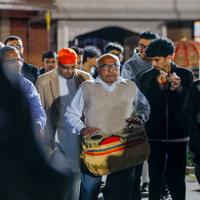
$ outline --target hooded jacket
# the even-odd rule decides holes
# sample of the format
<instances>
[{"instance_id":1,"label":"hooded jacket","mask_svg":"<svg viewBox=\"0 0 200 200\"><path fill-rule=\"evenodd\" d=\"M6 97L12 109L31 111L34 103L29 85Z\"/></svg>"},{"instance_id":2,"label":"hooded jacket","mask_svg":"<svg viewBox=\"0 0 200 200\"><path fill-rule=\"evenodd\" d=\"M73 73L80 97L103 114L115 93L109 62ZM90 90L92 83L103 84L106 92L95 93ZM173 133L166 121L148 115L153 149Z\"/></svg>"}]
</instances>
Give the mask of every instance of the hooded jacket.
<instances>
[{"instance_id":1,"label":"hooded jacket","mask_svg":"<svg viewBox=\"0 0 200 200\"><path fill-rule=\"evenodd\" d=\"M127 61L122 68L121 76L122 78L131 80L136 83L136 84L139 88L139 82L142 74L146 71L152 68L152 64L151 62L147 63L140 57L139 52L137 47L134 51L132 58Z\"/></svg>"}]
</instances>

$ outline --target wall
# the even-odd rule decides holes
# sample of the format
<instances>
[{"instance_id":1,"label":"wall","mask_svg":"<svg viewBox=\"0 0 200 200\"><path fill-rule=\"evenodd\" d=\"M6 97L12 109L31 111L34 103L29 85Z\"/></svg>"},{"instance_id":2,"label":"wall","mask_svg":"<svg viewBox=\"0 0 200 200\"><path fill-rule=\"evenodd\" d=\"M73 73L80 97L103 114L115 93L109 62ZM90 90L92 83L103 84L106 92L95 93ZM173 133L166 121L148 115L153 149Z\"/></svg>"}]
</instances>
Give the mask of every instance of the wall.
<instances>
[{"instance_id":1,"label":"wall","mask_svg":"<svg viewBox=\"0 0 200 200\"><path fill-rule=\"evenodd\" d=\"M44 19L33 23L29 23L30 19L34 19L37 15L38 14L37 12L19 11L4 11L3 14L1 10L1 22L3 22L1 26L1 39L3 43L8 36L13 35L15 35L21 38L23 42L24 48L24 53L23 57L25 61L26 62L34 65L38 67L39 69L42 65L42 56L45 51L47 51L47 33L46 24Z\"/></svg>"}]
</instances>

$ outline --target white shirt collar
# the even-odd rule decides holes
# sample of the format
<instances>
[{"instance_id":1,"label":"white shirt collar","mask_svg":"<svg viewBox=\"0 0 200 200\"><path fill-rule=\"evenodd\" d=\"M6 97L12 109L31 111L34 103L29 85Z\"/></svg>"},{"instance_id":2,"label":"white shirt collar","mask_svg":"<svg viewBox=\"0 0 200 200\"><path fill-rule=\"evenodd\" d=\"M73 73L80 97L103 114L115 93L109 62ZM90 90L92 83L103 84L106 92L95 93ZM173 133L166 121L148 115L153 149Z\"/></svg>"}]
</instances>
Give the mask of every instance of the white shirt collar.
<instances>
[{"instance_id":1,"label":"white shirt collar","mask_svg":"<svg viewBox=\"0 0 200 200\"><path fill-rule=\"evenodd\" d=\"M109 84L105 83L100 77L99 75L94 81L92 85L97 84L101 84L102 86L106 85L104 86L109 86ZM122 83L127 84L125 80L119 76L118 77L118 78L112 85L114 84L115 85Z\"/></svg>"}]
</instances>

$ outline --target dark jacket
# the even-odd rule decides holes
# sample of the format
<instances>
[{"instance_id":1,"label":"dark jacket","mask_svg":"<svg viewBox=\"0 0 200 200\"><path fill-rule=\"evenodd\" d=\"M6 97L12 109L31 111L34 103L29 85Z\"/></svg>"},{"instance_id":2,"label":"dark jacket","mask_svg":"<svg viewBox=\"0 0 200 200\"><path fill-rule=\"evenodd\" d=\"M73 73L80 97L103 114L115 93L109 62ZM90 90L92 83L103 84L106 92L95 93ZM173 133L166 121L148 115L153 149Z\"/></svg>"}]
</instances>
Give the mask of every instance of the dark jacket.
<instances>
[{"instance_id":1,"label":"dark jacket","mask_svg":"<svg viewBox=\"0 0 200 200\"><path fill-rule=\"evenodd\" d=\"M41 74L45 74L45 69L44 68L40 68L38 71L38 76L43 75Z\"/></svg>"},{"instance_id":2,"label":"dark jacket","mask_svg":"<svg viewBox=\"0 0 200 200\"><path fill-rule=\"evenodd\" d=\"M43 158L38 150L38 145L36 145L35 138L31 121L31 114L26 96L20 88L18 83L12 83L4 76L0 68L0 90L1 94L0 105L0 136L0 158L1 162L0 167L0 175L1 179L0 186L0 200L11 200L24 199L29 200L33 199L48 200L59 200L63 199L64 185L66 177L51 168Z\"/></svg>"},{"instance_id":3,"label":"dark jacket","mask_svg":"<svg viewBox=\"0 0 200 200\"><path fill-rule=\"evenodd\" d=\"M24 76L24 77L30 81L35 85L38 73L38 68L36 66L28 64L24 62L22 68L21 67L21 72Z\"/></svg>"},{"instance_id":4,"label":"dark jacket","mask_svg":"<svg viewBox=\"0 0 200 200\"><path fill-rule=\"evenodd\" d=\"M184 118L185 122L188 126L189 128L190 138L189 143L191 151L193 152L195 156L194 160L196 163L200 163L200 80L197 80L191 85L186 96L185 102L183 110ZM199 122L198 120L199 117Z\"/></svg>"},{"instance_id":5,"label":"dark jacket","mask_svg":"<svg viewBox=\"0 0 200 200\"><path fill-rule=\"evenodd\" d=\"M171 74L175 72L179 76L181 80L181 84L183 89L181 93L177 91L172 91L169 89L161 90L157 81L157 76L161 73L155 69L151 69L143 74L140 81L140 88L141 92L145 95L150 104L151 108L150 118L148 122L147 122L145 126L147 133L149 139L174 139L183 138L188 136L188 132L187 127L183 120L183 106L186 94L188 89L190 85L193 81L193 75L191 71L187 69L179 67L172 62L171 69ZM165 113L168 112L168 114ZM168 121L168 126L167 124Z\"/></svg>"}]
</instances>

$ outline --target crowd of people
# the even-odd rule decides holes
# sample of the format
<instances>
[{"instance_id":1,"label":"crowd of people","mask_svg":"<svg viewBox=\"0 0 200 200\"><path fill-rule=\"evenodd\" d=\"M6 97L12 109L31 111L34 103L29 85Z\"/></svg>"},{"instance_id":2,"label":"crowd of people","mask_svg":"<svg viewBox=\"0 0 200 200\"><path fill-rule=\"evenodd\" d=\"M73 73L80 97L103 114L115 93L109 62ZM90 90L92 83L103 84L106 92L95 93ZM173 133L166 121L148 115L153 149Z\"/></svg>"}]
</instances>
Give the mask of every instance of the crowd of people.
<instances>
[{"instance_id":1,"label":"crowd of people","mask_svg":"<svg viewBox=\"0 0 200 200\"><path fill-rule=\"evenodd\" d=\"M12 186L10 190L2 183L3 199L30 199L31 195L38 199L97 200L100 192L102 192L105 200L141 200L141 191L149 191L149 200L171 199L176 200L185 200L186 196L185 174L188 150L187 144L189 140L193 160L196 164L197 174L200 170L200 100L200 80L193 82L193 75L191 71L175 64L172 60L174 52L174 43L167 38L163 38L150 31L145 31L139 35L138 46L129 60L122 64L124 49L122 45L116 42L111 42L106 45L103 54L96 46L87 46L83 49L75 46L60 49L58 53L50 51L46 52L41 56L43 66L39 69L35 66L24 62L23 57L24 48L22 39L17 36L10 36L1 44L0 53L0 72L3 97L0 103L1 114L0 132L3 137L1 142L5 147L1 153L2 159L7 156L10 160L5 160L2 172L4 182ZM115 132L125 129L128 123L145 128L150 148L150 155L147 161L136 166L130 166L116 172L109 173L102 189L102 177L92 174L80 156L82 149L81 144L82 140L100 130L110 136ZM12 175L6 176L6 170L10 170ZM16 167L11 163L15 161L19 163ZM19 188L18 183L23 184L23 189ZM21 177L19 182L15 177Z\"/></svg>"}]
</instances>

